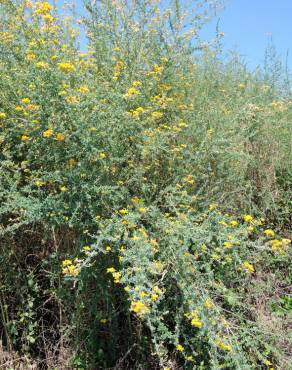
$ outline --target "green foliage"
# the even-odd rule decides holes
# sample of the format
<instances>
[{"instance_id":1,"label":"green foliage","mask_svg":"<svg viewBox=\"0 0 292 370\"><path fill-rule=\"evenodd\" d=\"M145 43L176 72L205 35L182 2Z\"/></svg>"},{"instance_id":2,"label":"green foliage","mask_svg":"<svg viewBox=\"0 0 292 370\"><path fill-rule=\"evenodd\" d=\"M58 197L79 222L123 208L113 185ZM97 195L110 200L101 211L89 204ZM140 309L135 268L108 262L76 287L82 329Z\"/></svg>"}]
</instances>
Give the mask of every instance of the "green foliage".
<instances>
[{"instance_id":1,"label":"green foliage","mask_svg":"<svg viewBox=\"0 0 292 370\"><path fill-rule=\"evenodd\" d=\"M0 5L0 153L1 331L4 345L10 350L16 350L45 361L50 368L61 366L79 369L113 368L152 369L168 368L203 369L254 369L287 368L289 302L289 247L291 235L291 99L290 80L270 47L263 70L249 71L237 56L223 62L221 52L223 34L218 31L213 44L202 43L197 32L223 5L218 1L195 1L191 13L179 2L134 1L84 1L88 14L83 20L58 15L58 11L46 2L3 1ZM86 32L88 40L87 51L81 51L78 36L79 29Z\"/></svg>"}]
</instances>

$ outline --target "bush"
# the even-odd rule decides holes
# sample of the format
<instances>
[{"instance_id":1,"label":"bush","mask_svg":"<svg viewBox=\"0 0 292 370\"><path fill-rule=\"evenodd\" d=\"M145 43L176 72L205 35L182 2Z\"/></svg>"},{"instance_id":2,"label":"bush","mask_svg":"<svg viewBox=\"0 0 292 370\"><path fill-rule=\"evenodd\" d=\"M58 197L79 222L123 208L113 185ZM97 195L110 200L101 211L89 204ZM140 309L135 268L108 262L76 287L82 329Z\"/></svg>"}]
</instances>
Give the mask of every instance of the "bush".
<instances>
[{"instance_id":1,"label":"bush","mask_svg":"<svg viewBox=\"0 0 292 370\"><path fill-rule=\"evenodd\" d=\"M196 2L196 17L189 16L178 0L172 5L143 1L84 3L88 15L78 22L75 15L62 16L47 2L1 2L0 80L1 204L1 311L4 343L9 350L18 350L39 359L40 366L55 357L57 367L63 352L70 352L71 362L67 368L125 368L248 369L287 368L287 317L290 305L287 291L291 208L290 193L291 173L290 136L291 94L287 77L270 55L264 70L249 71L237 57L223 63L221 52L222 33L218 33L213 44L202 43L197 32L222 4L214 1ZM88 40L87 51L81 51L78 35L85 30Z\"/></svg>"}]
</instances>

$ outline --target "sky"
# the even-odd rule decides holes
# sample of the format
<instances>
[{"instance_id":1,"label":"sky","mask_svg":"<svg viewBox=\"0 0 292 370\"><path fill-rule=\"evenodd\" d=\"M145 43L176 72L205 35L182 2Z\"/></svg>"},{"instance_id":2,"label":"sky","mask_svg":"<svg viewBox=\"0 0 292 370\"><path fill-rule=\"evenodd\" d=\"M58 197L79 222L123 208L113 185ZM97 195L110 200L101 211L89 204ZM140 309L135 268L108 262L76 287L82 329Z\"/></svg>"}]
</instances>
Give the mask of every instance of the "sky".
<instances>
[{"instance_id":1,"label":"sky","mask_svg":"<svg viewBox=\"0 0 292 370\"><path fill-rule=\"evenodd\" d=\"M286 57L288 51L288 65L292 70L292 0L227 0L225 8L221 13L202 30L201 35L204 39L213 39L217 23L219 20L219 30L225 33L224 42L226 51L236 49L243 57L249 67L253 69L264 60L265 49L268 45L271 37L281 60L286 64Z\"/></svg>"},{"instance_id":2,"label":"sky","mask_svg":"<svg viewBox=\"0 0 292 370\"><path fill-rule=\"evenodd\" d=\"M200 35L204 41L211 40L216 35L216 26L219 21L219 30L225 34L223 41L225 52L236 50L244 59L248 66L252 69L263 62L266 48L271 38L280 58L283 63L287 62L290 70L292 70L292 0L225 0L226 5L225 9L201 30ZM77 4L78 12L83 13L82 8L82 0L76 0Z\"/></svg>"}]
</instances>

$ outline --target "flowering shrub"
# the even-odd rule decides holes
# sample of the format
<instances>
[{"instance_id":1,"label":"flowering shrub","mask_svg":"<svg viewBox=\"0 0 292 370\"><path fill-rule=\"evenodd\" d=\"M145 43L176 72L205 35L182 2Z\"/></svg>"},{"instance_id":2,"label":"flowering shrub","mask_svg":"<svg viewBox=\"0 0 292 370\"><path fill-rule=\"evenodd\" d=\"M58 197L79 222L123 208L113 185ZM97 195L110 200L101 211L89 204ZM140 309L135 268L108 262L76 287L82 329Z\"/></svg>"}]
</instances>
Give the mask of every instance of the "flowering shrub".
<instances>
[{"instance_id":1,"label":"flowering shrub","mask_svg":"<svg viewBox=\"0 0 292 370\"><path fill-rule=\"evenodd\" d=\"M193 206L182 210L169 207L165 213L153 206L143 213L135 198L134 206L119 211L109 220L98 220L98 233L96 242L87 250L79 261L80 273L77 277L74 271L70 274L81 280L88 269L96 269L102 256L107 256L108 261L116 261L115 266L108 267L105 272L111 275L114 284L118 284L127 294L129 304L125 303L129 310L149 328L153 341L153 349L159 357L161 367L167 367L169 357L176 348L177 355L184 363L184 368L192 368L197 364L206 367L213 366L217 368L223 366L234 368L252 368L259 354L256 352L269 341L273 342L273 333L267 333L264 341L260 337L255 339L253 332L261 329L259 323L251 321L244 313L243 306L249 298L249 310L253 311L255 303L246 294L255 274L260 275L278 263L287 264L289 239L276 240L283 247L277 250L274 247L275 240L270 240L271 229L264 230L264 221L255 219L250 215L243 215L237 218L221 212L211 204L207 213L198 213ZM263 352L260 358L266 361L277 354L272 351L267 357ZM247 331L248 327L252 328L252 333Z\"/></svg>"},{"instance_id":2,"label":"flowering shrub","mask_svg":"<svg viewBox=\"0 0 292 370\"><path fill-rule=\"evenodd\" d=\"M232 369L287 368L286 320L291 302L287 293L291 230L291 171L290 138L291 92L287 86L288 76L260 71L251 73L237 58L221 62L221 32L211 44L201 43L199 29L222 5L220 1L195 1L189 14L181 2L139 1L121 1L84 2L87 16L76 20L74 11L63 16L50 2L3 1L0 5L0 141L1 145L0 214L1 320L1 336L6 347L45 360L50 368L141 368ZM87 39L86 51L80 45L79 34L85 32ZM61 356L68 352L67 366Z\"/></svg>"}]
</instances>

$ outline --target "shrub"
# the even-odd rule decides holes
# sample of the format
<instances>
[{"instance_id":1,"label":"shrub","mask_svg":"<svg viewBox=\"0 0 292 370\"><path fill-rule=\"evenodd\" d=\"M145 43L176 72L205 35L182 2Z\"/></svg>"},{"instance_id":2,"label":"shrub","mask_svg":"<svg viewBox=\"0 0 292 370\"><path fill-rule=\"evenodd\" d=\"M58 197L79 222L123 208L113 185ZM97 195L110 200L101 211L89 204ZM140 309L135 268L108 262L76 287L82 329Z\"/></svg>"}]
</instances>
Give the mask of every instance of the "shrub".
<instances>
[{"instance_id":1,"label":"shrub","mask_svg":"<svg viewBox=\"0 0 292 370\"><path fill-rule=\"evenodd\" d=\"M244 368L287 367L286 318L290 302L287 293L291 203L289 198L291 178L290 136L291 94L287 77L273 58L272 47L264 69L251 73L237 57L222 62L222 33L218 33L213 43L202 43L198 35L200 28L223 5L216 1L195 2L193 12L187 13L181 2L165 3L133 0L122 2L103 1L96 3L85 1L87 16L77 21L74 13L62 17L49 2L3 1L0 5L0 74L0 108L1 176L0 181L2 330L5 347L29 354L45 364L52 356L59 365L61 355L69 349L73 368L176 368ZM79 32L86 31L88 44L85 52L81 50Z\"/></svg>"}]
</instances>

